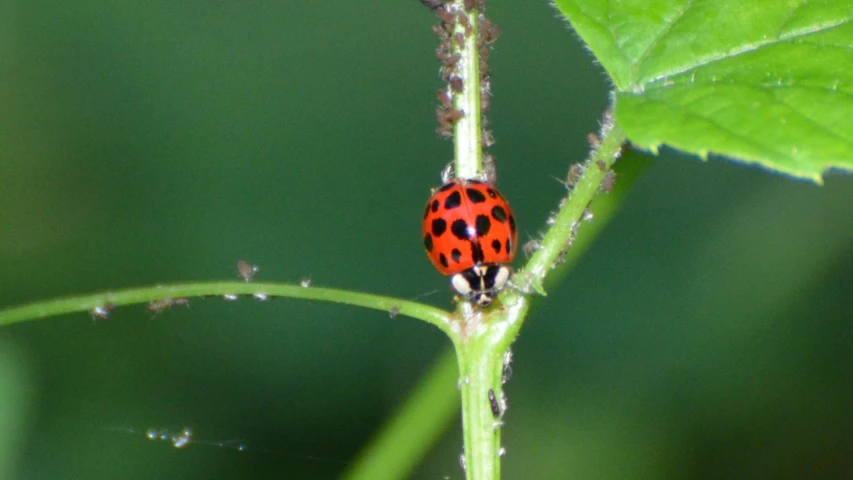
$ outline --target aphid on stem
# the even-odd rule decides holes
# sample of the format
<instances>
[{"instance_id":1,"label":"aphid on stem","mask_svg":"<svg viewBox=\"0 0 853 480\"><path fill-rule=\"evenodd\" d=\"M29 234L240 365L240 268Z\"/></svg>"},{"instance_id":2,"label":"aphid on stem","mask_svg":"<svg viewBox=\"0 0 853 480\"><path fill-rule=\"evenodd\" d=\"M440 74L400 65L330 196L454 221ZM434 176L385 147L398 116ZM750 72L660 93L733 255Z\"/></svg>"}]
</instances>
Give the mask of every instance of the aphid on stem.
<instances>
[{"instance_id":1,"label":"aphid on stem","mask_svg":"<svg viewBox=\"0 0 853 480\"><path fill-rule=\"evenodd\" d=\"M146 307L148 311L156 315L174 306L187 306L188 308L190 302L188 298L178 297L180 298L168 298L150 301Z\"/></svg>"},{"instance_id":2,"label":"aphid on stem","mask_svg":"<svg viewBox=\"0 0 853 480\"><path fill-rule=\"evenodd\" d=\"M104 320L108 319L110 314L115 306L110 303L106 303L102 305L96 306L89 311L90 315L92 316L93 320Z\"/></svg>"},{"instance_id":3,"label":"aphid on stem","mask_svg":"<svg viewBox=\"0 0 853 480\"><path fill-rule=\"evenodd\" d=\"M249 282L252 280L255 274L258 270L258 267L250 264L244 260L240 260L237 265L238 273L240 277L244 279L244 281Z\"/></svg>"}]
</instances>

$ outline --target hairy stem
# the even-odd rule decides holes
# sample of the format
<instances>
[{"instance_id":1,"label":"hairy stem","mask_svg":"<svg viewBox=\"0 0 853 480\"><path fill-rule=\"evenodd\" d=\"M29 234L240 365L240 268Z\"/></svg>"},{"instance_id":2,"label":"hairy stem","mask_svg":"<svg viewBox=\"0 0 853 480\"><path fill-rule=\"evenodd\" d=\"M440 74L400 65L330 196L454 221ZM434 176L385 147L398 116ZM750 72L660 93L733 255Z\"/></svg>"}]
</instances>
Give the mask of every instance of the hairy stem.
<instances>
[{"instance_id":1,"label":"hairy stem","mask_svg":"<svg viewBox=\"0 0 853 480\"><path fill-rule=\"evenodd\" d=\"M232 298L237 295L253 296L257 300L285 297L331 302L363 307L414 317L436 325L450 337L455 338L450 315L445 311L419 303L401 299L352 291L275 283L235 282L206 282L200 283L161 285L82 295L37 302L28 305L0 310L0 325L6 325L22 321L75 312L90 312L95 317L106 318L115 307L146 303L153 314L161 309L179 305L186 305L191 297L209 297L214 296Z\"/></svg>"},{"instance_id":2,"label":"hairy stem","mask_svg":"<svg viewBox=\"0 0 853 480\"><path fill-rule=\"evenodd\" d=\"M464 303L457 312L464 327L461 340L457 346L460 364L463 422L465 450L464 455L467 478L481 480L496 480L500 478L500 430L505 398L502 389L502 373L508 360L508 349L518 333L530 307L532 290L545 293L541 283L554 266L565 259L584 216L591 216L588 207L610 173L612 165L619 156L625 135L612 124L611 116L607 114L603 125L601 142L581 169L572 168L577 177L566 183L571 192L551 221L551 226L541 242L541 246L525 268L513 276L517 290L504 292L500 297L500 305L486 311L465 309ZM497 398L499 408L494 407Z\"/></svg>"},{"instance_id":3,"label":"hairy stem","mask_svg":"<svg viewBox=\"0 0 853 480\"><path fill-rule=\"evenodd\" d=\"M482 173L482 140L479 57L478 41L479 21L479 8L475 7L470 11L465 10L464 1L449 2L448 10L459 16L463 16L468 20L456 22L451 36L454 54L458 54L459 58L455 72L456 77L461 81L462 91L454 95L454 108L463 114L454 126L455 172L457 178L476 178ZM463 38L461 45L457 42Z\"/></svg>"},{"instance_id":4,"label":"hairy stem","mask_svg":"<svg viewBox=\"0 0 853 480\"><path fill-rule=\"evenodd\" d=\"M524 291L532 290L544 294L542 283L549 271L559 264L572 245L573 240L580 229L585 216L590 220L594 219L594 212L587 211L588 206L601 187L607 176L612 175L611 168L619 156L625 139L624 133L614 125L609 111L605 116L599 145L585 163L571 169L566 184L571 191L556 215L549 220L550 227L541 241L540 246L525 267L514 276L514 283Z\"/></svg>"}]
</instances>

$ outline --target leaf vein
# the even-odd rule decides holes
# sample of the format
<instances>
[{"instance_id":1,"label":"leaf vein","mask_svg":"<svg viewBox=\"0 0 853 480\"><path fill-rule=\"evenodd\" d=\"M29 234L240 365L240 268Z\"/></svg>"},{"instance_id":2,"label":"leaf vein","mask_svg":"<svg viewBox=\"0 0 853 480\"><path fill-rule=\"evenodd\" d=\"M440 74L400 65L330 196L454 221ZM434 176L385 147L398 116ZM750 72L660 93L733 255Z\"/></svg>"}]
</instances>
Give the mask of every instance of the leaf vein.
<instances>
[{"instance_id":1,"label":"leaf vein","mask_svg":"<svg viewBox=\"0 0 853 480\"><path fill-rule=\"evenodd\" d=\"M817 26L805 27L799 30L793 31L786 35L764 41L760 41L741 45L726 52L711 54L703 58L698 58L696 62L679 70L664 73L653 78L645 83L648 84L668 77L682 74L718 62L756 51L761 48L819 33L823 33L829 30L843 26L853 21L853 18L846 18Z\"/></svg>"},{"instance_id":2,"label":"leaf vein","mask_svg":"<svg viewBox=\"0 0 853 480\"><path fill-rule=\"evenodd\" d=\"M665 28L660 30L656 36L648 46L642 53L633 63L632 74L633 80L637 80L637 71L640 65L642 65L645 60L650 53L657 45L663 37L671 31L674 25L681 20L689 9L693 7L694 3L694 0L688 0L688 2L675 18L674 17Z\"/></svg>"}]
</instances>

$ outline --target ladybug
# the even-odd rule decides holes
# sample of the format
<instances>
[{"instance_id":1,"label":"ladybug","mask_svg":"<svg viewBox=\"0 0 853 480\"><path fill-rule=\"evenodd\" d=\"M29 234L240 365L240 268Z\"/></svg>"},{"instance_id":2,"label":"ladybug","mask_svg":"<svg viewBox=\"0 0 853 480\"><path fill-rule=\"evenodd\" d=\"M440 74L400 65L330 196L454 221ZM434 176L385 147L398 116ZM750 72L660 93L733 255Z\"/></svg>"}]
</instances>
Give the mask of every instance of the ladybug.
<instances>
[{"instance_id":1,"label":"ladybug","mask_svg":"<svg viewBox=\"0 0 853 480\"><path fill-rule=\"evenodd\" d=\"M455 180L447 183L434 192L428 201L424 213L422 228L423 240L427 255L433 264L442 274L451 276L451 285L461 295L481 307L489 306L508 281L511 270L506 264L512 261L516 253L517 236L515 220L508 203L494 187L484 182L473 180Z\"/></svg>"}]
</instances>

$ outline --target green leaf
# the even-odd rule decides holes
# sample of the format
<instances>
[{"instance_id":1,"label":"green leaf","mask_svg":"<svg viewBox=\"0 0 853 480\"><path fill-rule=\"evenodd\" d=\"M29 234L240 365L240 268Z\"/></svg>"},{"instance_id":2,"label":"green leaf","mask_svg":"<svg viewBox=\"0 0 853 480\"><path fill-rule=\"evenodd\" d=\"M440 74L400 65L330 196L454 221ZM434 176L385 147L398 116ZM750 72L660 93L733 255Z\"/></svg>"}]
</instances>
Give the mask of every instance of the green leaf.
<instances>
[{"instance_id":1,"label":"green leaf","mask_svg":"<svg viewBox=\"0 0 853 480\"><path fill-rule=\"evenodd\" d=\"M853 2L842 0L624 0L620 2L595 0L556 0L556 4L591 50L615 83L616 120L634 145L656 152L661 145L668 145L706 158L709 153L723 155L819 183L826 168L853 169L853 66Z\"/></svg>"}]
</instances>

